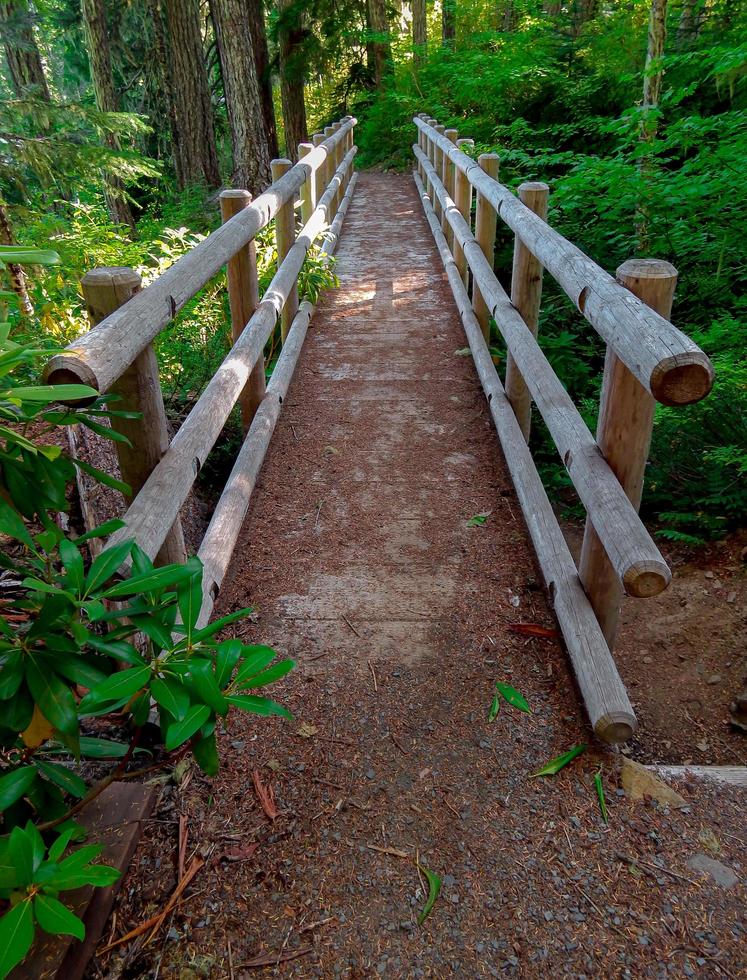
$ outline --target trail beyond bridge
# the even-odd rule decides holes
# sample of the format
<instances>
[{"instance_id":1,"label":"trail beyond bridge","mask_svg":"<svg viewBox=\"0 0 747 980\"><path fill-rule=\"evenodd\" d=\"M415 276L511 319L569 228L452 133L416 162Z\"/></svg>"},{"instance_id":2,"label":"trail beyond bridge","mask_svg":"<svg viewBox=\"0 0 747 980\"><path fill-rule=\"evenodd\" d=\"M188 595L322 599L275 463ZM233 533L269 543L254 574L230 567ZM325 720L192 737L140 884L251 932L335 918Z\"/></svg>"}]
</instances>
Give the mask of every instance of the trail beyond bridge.
<instances>
[{"instance_id":1,"label":"trail beyond bridge","mask_svg":"<svg viewBox=\"0 0 747 980\"><path fill-rule=\"evenodd\" d=\"M87 283L87 298L98 326L50 364L49 376L116 390L149 421L129 432L136 451L121 450L121 468L135 491L117 540L133 535L148 553L172 561L184 553L178 512L233 406L240 402L247 436L199 551L207 569L201 621L251 605L257 616L234 627L247 641L271 645L299 662L282 691L294 722L227 720L225 767L209 785L196 777L180 791L180 811L190 817L190 842L205 859L198 898L161 952L164 975L236 975L261 965L299 976L546 976L555 971L594 976L680 976L683 961L703 963L704 975L735 975L739 908L733 892L688 866L700 823L673 795L670 809L621 800L607 787L614 830L602 823L593 778L613 744L628 740L638 724L611 654L623 591L644 601L667 586L670 572L637 514L655 401L682 405L707 395L713 377L707 357L667 321L676 274L666 262L628 262L615 281L546 224L547 187L524 184L518 199L498 182L493 158L470 159L458 134L419 117L415 175L352 173L354 120L346 119L303 150L299 165L278 162L273 187L253 203L237 191L223 196L225 225L146 290L137 293L126 270L99 271ZM173 314L227 262L235 345L169 446L151 342ZM544 266L608 343L599 427L593 438L535 341ZM543 417L590 518L577 570L526 446L532 401ZM325 228L340 285L313 304L297 294L297 278L309 246ZM260 303L250 242L275 217L279 271ZM517 235L510 299L492 269L497 220ZM551 759L582 743L592 743L578 768L550 780L527 778ZM496 680L522 692L531 715L503 702L497 720L486 720ZM262 350L280 315L284 350L265 390ZM159 827L141 846L134 874L145 875L170 839ZM422 867L440 875L443 890L425 927L415 925L429 888ZM505 392L488 345L492 321L508 347ZM700 811L727 789L698 788ZM144 904L131 897L121 914L146 917ZM302 228L295 227L292 202L300 192Z\"/></svg>"}]
</instances>

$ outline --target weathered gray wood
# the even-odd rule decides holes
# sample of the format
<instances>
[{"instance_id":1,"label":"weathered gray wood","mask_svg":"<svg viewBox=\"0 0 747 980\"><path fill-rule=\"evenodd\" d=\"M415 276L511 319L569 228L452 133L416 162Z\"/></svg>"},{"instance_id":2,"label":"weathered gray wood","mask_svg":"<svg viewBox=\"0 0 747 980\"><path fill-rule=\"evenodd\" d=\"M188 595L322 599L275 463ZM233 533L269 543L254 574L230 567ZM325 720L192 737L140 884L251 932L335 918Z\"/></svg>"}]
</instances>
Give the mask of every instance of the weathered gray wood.
<instances>
[{"instance_id":1,"label":"weathered gray wood","mask_svg":"<svg viewBox=\"0 0 747 980\"><path fill-rule=\"evenodd\" d=\"M199 471L225 423L272 331L297 277L311 244L327 226L327 217L333 194L341 181L343 172L351 164L356 152L356 147L346 155L343 163L322 197L311 220L304 226L243 332L208 384L171 443L168 451L124 516L125 526L109 539L108 546L133 537L148 555L152 555L158 548L166 529L184 501Z\"/></svg>"},{"instance_id":2,"label":"weathered gray wood","mask_svg":"<svg viewBox=\"0 0 747 980\"><path fill-rule=\"evenodd\" d=\"M645 767L662 776L672 778L681 778L694 776L698 778L730 785L747 788L747 766L674 765L658 764Z\"/></svg>"},{"instance_id":3,"label":"weathered gray wood","mask_svg":"<svg viewBox=\"0 0 747 980\"><path fill-rule=\"evenodd\" d=\"M508 189L487 176L474 161L447 141L431 126L416 117L415 122L468 177L474 188L491 202L504 222L514 231L565 291L581 312L657 401L667 405L686 404L699 400L709 393L713 383L713 369L709 359L692 340L640 301L575 246L522 204Z\"/></svg>"},{"instance_id":4,"label":"weathered gray wood","mask_svg":"<svg viewBox=\"0 0 747 980\"><path fill-rule=\"evenodd\" d=\"M286 256L294 244L296 231L295 226L295 200L293 195L279 210L275 218L275 235L278 269L279 271ZM299 301L297 283L293 283L289 291L281 313L281 341L285 342L290 325L298 309ZM271 167L273 182L279 181L292 167L291 161L287 159L276 159L271 162Z\"/></svg>"},{"instance_id":5,"label":"weathered gray wood","mask_svg":"<svg viewBox=\"0 0 747 980\"><path fill-rule=\"evenodd\" d=\"M152 345L148 343L110 389L119 399L111 406L116 410L140 413L137 419L111 418L111 427L126 437L130 444L115 442L121 477L132 489L127 498L128 504L137 495L168 449L169 435L159 376L158 364ZM89 316L94 327L137 295L141 286L141 276L134 270L124 267L91 269L82 279L81 285ZM186 559L186 551L180 518L176 515L156 558L158 564L183 563Z\"/></svg>"},{"instance_id":6,"label":"weathered gray wood","mask_svg":"<svg viewBox=\"0 0 747 980\"><path fill-rule=\"evenodd\" d=\"M355 123L351 119L329 140L314 150L230 221L223 224L122 307L109 316L94 329L76 340L61 353L50 359L44 374L51 384L85 382L101 392L107 391L133 360L191 298L245 245L275 216L279 208L294 196L311 171L315 173L326 161L337 141L342 140Z\"/></svg>"},{"instance_id":7,"label":"weathered gray wood","mask_svg":"<svg viewBox=\"0 0 747 980\"><path fill-rule=\"evenodd\" d=\"M497 224L497 212L483 192L478 192L476 202L475 232L474 237L493 271L495 243ZM472 295L472 305L478 320L480 322L484 338L489 343L490 335L490 318L491 314L476 278L473 278ZM478 165L490 178L497 179L499 168L499 157L494 153L479 155Z\"/></svg>"},{"instance_id":8,"label":"weathered gray wood","mask_svg":"<svg viewBox=\"0 0 747 980\"><path fill-rule=\"evenodd\" d=\"M472 187L466 175L458 168L454 166L455 186L454 199L457 207L467 223L471 223L472 193ZM453 252L457 267L466 286L468 282L468 266L462 248L454 238L453 247ZM474 147L474 140L465 138L457 140L457 147L469 146ZM422 164L418 160L418 165L421 169L421 179L422 177ZM419 135L424 135L421 129Z\"/></svg>"},{"instance_id":9,"label":"weathered gray wood","mask_svg":"<svg viewBox=\"0 0 747 980\"><path fill-rule=\"evenodd\" d=\"M231 346L238 338L259 304L255 242L251 241L237 252L227 265L227 281L231 319ZM265 372L264 357L260 356L250 375L249 381L240 398L243 431L246 432L265 393ZM245 190L237 189L223 191L220 196L221 215L224 222L251 203L251 194Z\"/></svg>"},{"instance_id":10,"label":"weathered gray wood","mask_svg":"<svg viewBox=\"0 0 747 980\"><path fill-rule=\"evenodd\" d=\"M602 739L609 742L625 742L637 729L637 721L623 684L579 579L574 563L532 459L530 452L498 376L457 266L449 251L439 224L420 179L416 176L415 181L454 295L483 388L536 554L594 731Z\"/></svg>"},{"instance_id":11,"label":"weathered gray wood","mask_svg":"<svg viewBox=\"0 0 747 980\"><path fill-rule=\"evenodd\" d=\"M640 507L645 471L653 428L655 401L612 350L608 348L601 392L596 441L607 462L636 510ZM593 523L587 518L579 566L580 576L603 631L611 650L616 637L622 592ZM669 262L655 260L633 259L621 265L617 272L618 281L664 318L669 319L678 272Z\"/></svg>"},{"instance_id":12,"label":"weathered gray wood","mask_svg":"<svg viewBox=\"0 0 747 980\"><path fill-rule=\"evenodd\" d=\"M315 306L307 299L300 306L272 375L264 402L257 413L218 502L198 553L203 563L203 597L198 626L202 627L209 622L213 607L229 564L249 506L251 497L285 398ZM350 181L335 218L325 236L320 252L328 256L334 253L349 203L354 193L356 177L355 173Z\"/></svg>"},{"instance_id":13,"label":"weathered gray wood","mask_svg":"<svg viewBox=\"0 0 747 980\"><path fill-rule=\"evenodd\" d=\"M454 174L456 169L447 154L444 154L442 160L441 180L451 198L455 198L454 185ZM453 250L453 234L449 225L444 216L442 219L442 229L449 245ZM444 136L450 142L456 145L457 141L458 133L457 129L445 129Z\"/></svg>"},{"instance_id":14,"label":"weathered gray wood","mask_svg":"<svg viewBox=\"0 0 747 980\"><path fill-rule=\"evenodd\" d=\"M441 175L443 166L443 158L444 152L438 141L434 139L433 144L433 167L436 174ZM443 217L441 207L437 197L435 195L433 205L440 222ZM445 129L444 125L437 124L433 127L437 136L443 136Z\"/></svg>"},{"instance_id":15,"label":"weathered gray wood","mask_svg":"<svg viewBox=\"0 0 747 980\"><path fill-rule=\"evenodd\" d=\"M569 395L555 374L538 344L503 289L465 221L440 184L429 162L422 160L436 186L436 193L466 257L481 294L525 380L534 401L542 415L579 496L600 537L617 576L628 594L641 597L659 594L672 579L668 567L602 454Z\"/></svg>"},{"instance_id":16,"label":"weathered gray wood","mask_svg":"<svg viewBox=\"0 0 747 980\"><path fill-rule=\"evenodd\" d=\"M301 186L300 194L301 202L301 215L302 225L308 221L316 207L315 186L315 182L312 174L309 174L307 178ZM313 150L313 143L302 142L298 144L298 159L301 160Z\"/></svg>"},{"instance_id":17,"label":"weathered gray wood","mask_svg":"<svg viewBox=\"0 0 747 980\"><path fill-rule=\"evenodd\" d=\"M511 300L533 335L537 336L542 289L542 266L517 235L515 239L511 286ZM529 441L531 422L531 396L510 352L507 356L505 383L505 389L525 438ZM524 205L545 221L547 214L549 186L539 182L525 182L518 189L519 198Z\"/></svg>"}]
</instances>

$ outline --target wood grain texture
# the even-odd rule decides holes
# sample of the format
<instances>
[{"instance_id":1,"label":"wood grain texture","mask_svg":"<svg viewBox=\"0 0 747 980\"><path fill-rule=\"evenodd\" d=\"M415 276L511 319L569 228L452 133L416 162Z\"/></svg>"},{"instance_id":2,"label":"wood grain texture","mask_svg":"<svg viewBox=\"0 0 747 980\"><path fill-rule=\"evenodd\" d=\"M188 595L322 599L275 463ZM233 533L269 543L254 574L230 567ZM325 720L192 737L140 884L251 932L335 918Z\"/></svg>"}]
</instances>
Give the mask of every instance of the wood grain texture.
<instances>
[{"instance_id":1,"label":"wood grain texture","mask_svg":"<svg viewBox=\"0 0 747 980\"><path fill-rule=\"evenodd\" d=\"M497 224L497 212L487 197L478 191L476 203L475 230L474 238L493 271L495 243ZM491 313L477 281L473 278L472 295L472 305L482 330L485 339L489 344L490 322ZM499 168L499 157L495 154L481 154L477 161L479 166L490 178L497 179Z\"/></svg>"},{"instance_id":2,"label":"wood grain texture","mask_svg":"<svg viewBox=\"0 0 747 980\"><path fill-rule=\"evenodd\" d=\"M665 319L647 307L579 249L529 210L505 187L488 177L474 161L448 142L431 126L415 117L415 125L424 129L442 151L448 153L457 167L466 173L474 188L491 202L504 222L516 233L561 286L580 311L656 400L667 405L686 404L700 400L707 395L713 385L713 370L710 360L694 342Z\"/></svg>"},{"instance_id":3,"label":"wood grain texture","mask_svg":"<svg viewBox=\"0 0 747 980\"><path fill-rule=\"evenodd\" d=\"M453 292L481 383L484 390L525 520L592 726L599 737L608 742L625 742L636 730L637 722L624 686L581 584L572 558L532 459L530 452L497 373L459 271L447 245L422 183L416 174L415 181Z\"/></svg>"},{"instance_id":4,"label":"wood grain texture","mask_svg":"<svg viewBox=\"0 0 747 980\"><path fill-rule=\"evenodd\" d=\"M295 194L279 209L275 219L275 236L278 270L280 269L285 258L295 242ZM298 309L299 300L297 283L292 283L281 312L281 340L284 344L291 323ZM280 180L292 167L291 161L287 159L276 159L271 162L271 167L273 182Z\"/></svg>"},{"instance_id":5,"label":"wood grain texture","mask_svg":"<svg viewBox=\"0 0 747 980\"><path fill-rule=\"evenodd\" d=\"M457 207L467 223L471 223L472 197L472 187L466 175L459 168L454 167L455 184L454 199ZM454 239L453 248L454 258L465 285L468 285L468 268L464 253L458 242ZM474 139L463 138L457 140L457 148L474 147ZM422 165L418 160L418 166L422 169Z\"/></svg>"}]
</instances>

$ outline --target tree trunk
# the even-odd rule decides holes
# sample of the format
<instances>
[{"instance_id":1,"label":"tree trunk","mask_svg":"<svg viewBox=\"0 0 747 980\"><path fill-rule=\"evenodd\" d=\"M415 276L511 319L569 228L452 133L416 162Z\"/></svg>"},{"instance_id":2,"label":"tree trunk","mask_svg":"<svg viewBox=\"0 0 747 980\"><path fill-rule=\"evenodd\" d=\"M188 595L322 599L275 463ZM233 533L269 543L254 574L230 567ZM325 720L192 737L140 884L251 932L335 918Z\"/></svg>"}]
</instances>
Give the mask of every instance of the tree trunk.
<instances>
[{"instance_id":1,"label":"tree trunk","mask_svg":"<svg viewBox=\"0 0 747 980\"><path fill-rule=\"evenodd\" d=\"M652 0L648 28L648 42L643 85L642 115L640 137L645 144L652 144L656 138L658 129L658 122L655 111L659 103L663 79L663 70L661 65L666 39L666 26L667 0ZM645 197L646 191L644 186L644 196L640 203L636 220L639 249L642 253L649 250L649 210ZM639 170L644 179L650 178L653 167L653 160L647 152L640 156ZM657 64L658 68L652 72L652 66Z\"/></svg>"},{"instance_id":2,"label":"tree trunk","mask_svg":"<svg viewBox=\"0 0 747 980\"><path fill-rule=\"evenodd\" d=\"M6 269L12 289L18 298L20 312L25 316L32 316L34 312L33 306L28 295L25 273L22 266L16 263L6 263ZM11 225L5 205L0 202L0 243L7 245L14 245Z\"/></svg>"},{"instance_id":3,"label":"tree trunk","mask_svg":"<svg viewBox=\"0 0 747 980\"><path fill-rule=\"evenodd\" d=\"M164 0L169 37L169 61L179 137L175 150L179 155L180 187L204 181L209 187L218 187L220 179L213 120L213 112L202 42L199 0Z\"/></svg>"},{"instance_id":4,"label":"tree trunk","mask_svg":"<svg viewBox=\"0 0 747 980\"><path fill-rule=\"evenodd\" d=\"M596 15L598 11L598 4L597 0L574 0L572 11L571 34L574 38L579 36L584 25Z\"/></svg>"},{"instance_id":5,"label":"tree trunk","mask_svg":"<svg viewBox=\"0 0 747 980\"><path fill-rule=\"evenodd\" d=\"M270 158L275 158L279 155L271 73L264 11L262 0L248 0L246 7L261 101L265 132Z\"/></svg>"},{"instance_id":6,"label":"tree trunk","mask_svg":"<svg viewBox=\"0 0 747 980\"><path fill-rule=\"evenodd\" d=\"M210 0L210 9L218 46L225 98L232 139L233 161L232 181L234 187L247 190L256 196L271 183L269 150L267 144L250 30L244 0Z\"/></svg>"},{"instance_id":7,"label":"tree trunk","mask_svg":"<svg viewBox=\"0 0 747 980\"><path fill-rule=\"evenodd\" d=\"M456 34L456 0L442 0L442 45L445 47L453 47L455 42Z\"/></svg>"},{"instance_id":8,"label":"tree trunk","mask_svg":"<svg viewBox=\"0 0 747 980\"><path fill-rule=\"evenodd\" d=\"M157 75L162 97L162 102L166 109L171 137L172 153L178 186L183 186L184 182L180 171L181 163L181 156L179 150L179 131L177 121L174 94L172 89L161 0L149 0L151 16L153 26L154 46L157 62Z\"/></svg>"},{"instance_id":9,"label":"tree trunk","mask_svg":"<svg viewBox=\"0 0 747 980\"><path fill-rule=\"evenodd\" d=\"M83 23L90 68L91 77L98 109L105 112L117 112L119 108L118 99L114 88L109 41L104 0L82 0ZM125 224L134 230L135 222L129 204L124 195L124 187L120 179L110 174L105 174L105 194L107 205L111 219L114 223ZM111 133L106 139L108 145L114 149L119 149L119 140Z\"/></svg>"},{"instance_id":10,"label":"tree trunk","mask_svg":"<svg viewBox=\"0 0 747 980\"><path fill-rule=\"evenodd\" d=\"M697 38L701 27L703 15L703 6L701 0L684 0L677 31L676 42L678 50L689 47Z\"/></svg>"},{"instance_id":11,"label":"tree trunk","mask_svg":"<svg viewBox=\"0 0 747 980\"><path fill-rule=\"evenodd\" d=\"M279 0L280 19L278 27L282 109L284 122L286 154L289 159L296 162L298 143L307 141L307 126L304 96L304 67L302 43L304 35L300 12L293 5L292 0Z\"/></svg>"},{"instance_id":12,"label":"tree trunk","mask_svg":"<svg viewBox=\"0 0 747 980\"><path fill-rule=\"evenodd\" d=\"M427 51L427 32L426 9L425 0L412 0L412 33L415 65L420 65L426 57Z\"/></svg>"},{"instance_id":13,"label":"tree trunk","mask_svg":"<svg viewBox=\"0 0 747 980\"><path fill-rule=\"evenodd\" d=\"M374 36L372 40L373 68L374 83L377 88L381 87L384 77L392 72L393 67L391 47L389 37L389 26L386 8L386 0L368 0L368 17L370 29Z\"/></svg>"},{"instance_id":14,"label":"tree trunk","mask_svg":"<svg viewBox=\"0 0 747 980\"><path fill-rule=\"evenodd\" d=\"M33 18L27 0L7 0L0 4L0 26L4 41L4 47L10 77L16 98L22 98L27 95L33 95L46 101L50 101L50 93L41 57L35 36Z\"/></svg>"}]
</instances>

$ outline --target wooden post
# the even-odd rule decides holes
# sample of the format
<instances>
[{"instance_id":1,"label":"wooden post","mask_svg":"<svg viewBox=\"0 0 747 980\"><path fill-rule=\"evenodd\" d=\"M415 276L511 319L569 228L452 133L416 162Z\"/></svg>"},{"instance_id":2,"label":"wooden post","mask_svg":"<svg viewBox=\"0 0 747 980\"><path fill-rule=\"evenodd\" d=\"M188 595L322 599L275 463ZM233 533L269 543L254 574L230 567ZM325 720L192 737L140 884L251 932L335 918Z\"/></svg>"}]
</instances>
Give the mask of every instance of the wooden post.
<instances>
[{"instance_id":1,"label":"wooden post","mask_svg":"<svg viewBox=\"0 0 747 980\"><path fill-rule=\"evenodd\" d=\"M439 179L442 177L443 167L443 151L438 145L434 143L434 168ZM439 222L443 223L444 218L443 209L436 195L434 206ZM445 132L445 126L441 124L436 124L434 128L438 134L443 135Z\"/></svg>"},{"instance_id":2,"label":"wooden post","mask_svg":"<svg viewBox=\"0 0 747 980\"><path fill-rule=\"evenodd\" d=\"M435 166L435 145L430 135L425 134L426 140L425 151L431 164ZM430 177L426 174L427 186L432 206L436 205L436 194ZM427 123L431 128L437 124L437 120L433 118L428 118Z\"/></svg>"},{"instance_id":3,"label":"wooden post","mask_svg":"<svg viewBox=\"0 0 747 980\"><path fill-rule=\"evenodd\" d=\"M493 269L497 216L496 210L482 193L478 191L476 205L475 237L485 257ZM473 279L473 294L472 299L474 311L480 323L484 338L489 344L490 334L490 313L477 285ZM490 177L497 179L499 170L499 158L497 154L480 154L478 161L479 166Z\"/></svg>"},{"instance_id":4,"label":"wooden post","mask_svg":"<svg viewBox=\"0 0 747 980\"><path fill-rule=\"evenodd\" d=\"M454 166L455 181L454 200L458 209L469 225L471 222L472 192L472 186L466 174ZM453 252L456 264L463 282L467 285L468 281L468 265L462 248L454 235L454 245ZM457 139L457 147L461 149L467 146L474 147L474 139Z\"/></svg>"},{"instance_id":5,"label":"wooden post","mask_svg":"<svg viewBox=\"0 0 747 980\"><path fill-rule=\"evenodd\" d=\"M456 169L446 153L442 153L442 165L441 178L448 195L453 200L455 195L454 184L454 171ZM442 230L452 251L453 251L453 233L445 215L442 216ZM457 129L446 129L444 134L451 143L456 145L457 141L458 133Z\"/></svg>"},{"instance_id":6,"label":"wooden post","mask_svg":"<svg viewBox=\"0 0 747 980\"><path fill-rule=\"evenodd\" d=\"M121 397L112 405L114 410L138 412L141 416L136 419L112 418L112 428L129 438L131 445L115 442L122 479L130 485L132 491L128 503L136 496L166 451L170 443L156 357L152 345L148 344L112 386L110 390ZM141 287L141 277L135 270L125 267L110 267L90 270L82 279L81 285L89 316L94 326L129 300ZM180 518L176 517L156 558L157 564L184 563L187 557Z\"/></svg>"},{"instance_id":7,"label":"wooden post","mask_svg":"<svg viewBox=\"0 0 747 980\"><path fill-rule=\"evenodd\" d=\"M315 186L314 174L311 174L304 183L301 188L301 216L302 224L306 224L316 207ZM303 142L298 144L298 160L301 161L313 148L314 144Z\"/></svg>"},{"instance_id":8,"label":"wooden post","mask_svg":"<svg viewBox=\"0 0 747 980\"><path fill-rule=\"evenodd\" d=\"M227 265L227 281L231 314L231 329L232 343L237 340L259 304L258 283L256 260L256 247L253 240L237 252ZM261 354L240 399L240 405L243 429L246 433L265 394L265 371L264 358ZM223 191L220 195L221 218L225 222L250 204L253 196L246 190L236 189Z\"/></svg>"},{"instance_id":9,"label":"wooden post","mask_svg":"<svg viewBox=\"0 0 747 980\"><path fill-rule=\"evenodd\" d=\"M329 152L322 168L324 175L322 192L326 189L330 181L334 171L333 160L333 153ZM334 129L332 125L324 128L324 137L327 139L334 135Z\"/></svg>"},{"instance_id":10,"label":"wooden post","mask_svg":"<svg viewBox=\"0 0 747 980\"><path fill-rule=\"evenodd\" d=\"M596 438L597 444L634 507L639 509L653 425L655 401L618 357L607 348ZM591 521L587 518L579 567L579 573L609 647L613 648L618 622L622 589ZM617 280L664 318L669 319L678 271L669 262L652 259L632 259L622 264L617 271Z\"/></svg>"},{"instance_id":11,"label":"wooden post","mask_svg":"<svg viewBox=\"0 0 747 980\"><path fill-rule=\"evenodd\" d=\"M323 163L316 171L312 178L314 185L314 198L317 203L324 192L324 178L325 166ZM323 133L315 133L312 137L312 143L314 147L320 146L325 138Z\"/></svg>"},{"instance_id":12,"label":"wooden post","mask_svg":"<svg viewBox=\"0 0 747 980\"><path fill-rule=\"evenodd\" d=\"M511 301L521 315L533 335L537 336L542 287L543 267L517 235L515 236L511 288ZM505 389L525 438L529 442L531 419L531 399L526 385L509 351L507 355ZM546 221L548 204L549 186L541 182L527 182L520 185L518 192L520 200L533 212Z\"/></svg>"},{"instance_id":13,"label":"wooden post","mask_svg":"<svg viewBox=\"0 0 747 980\"><path fill-rule=\"evenodd\" d=\"M341 140L335 146L332 152L329 172L328 177L328 182L332 179L338 167L342 160L343 144ZM341 195L341 188L336 191L333 197L328 216L328 224L332 224L338 208ZM342 123L336 122L332 124L333 133L338 133Z\"/></svg>"},{"instance_id":14,"label":"wooden post","mask_svg":"<svg viewBox=\"0 0 747 980\"><path fill-rule=\"evenodd\" d=\"M275 220L275 230L278 270L282 264L283 260L295 242L294 198L292 198L278 210ZM281 313L281 341L285 342L288 331L299 306L298 289L296 280ZM273 183L278 180L292 167L292 161L282 158L271 161L271 171Z\"/></svg>"}]
</instances>

